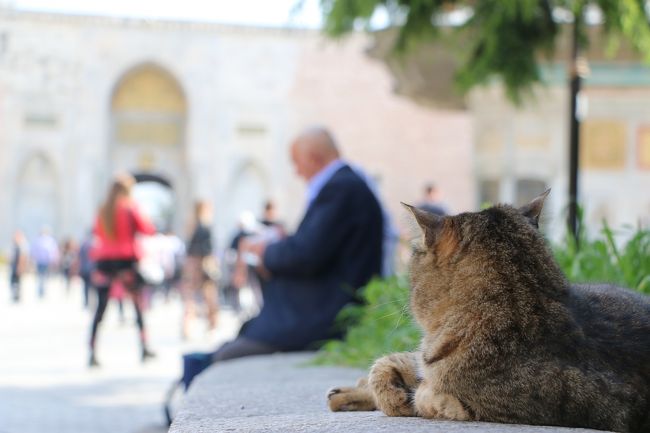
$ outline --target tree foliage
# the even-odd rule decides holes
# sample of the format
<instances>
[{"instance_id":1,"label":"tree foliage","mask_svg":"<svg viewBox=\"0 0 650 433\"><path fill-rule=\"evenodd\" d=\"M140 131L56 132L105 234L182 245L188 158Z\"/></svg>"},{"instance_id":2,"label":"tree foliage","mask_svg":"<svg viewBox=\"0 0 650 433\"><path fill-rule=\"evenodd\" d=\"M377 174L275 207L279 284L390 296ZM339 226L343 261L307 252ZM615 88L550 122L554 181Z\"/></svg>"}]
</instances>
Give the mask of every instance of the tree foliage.
<instances>
[{"instance_id":1,"label":"tree foliage","mask_svg":"<svg viewBox=\"0 0 650 433\"><path fill-rule=\"evenodd\" d=\"M321 0L321 6L325 20L325 31L332 36L341 36L360 27L371 28L371 19L378 8L388 12L390 26L399 29L395 47L395 53L405 52L440 35L442 30L458 34L464 42L461 64L455 78L460 90L466 91L477 85L484 84L496 76L501 79L510 98L516 102L541 79L538 66L540 60L553 55L563 23L576 22L580 44L586 47L589 42L587 25L588 17L596 17L591 21L598 21L603 31L611 39L613 48L622 38L650 61L650 23L647 0L411 0ZM464 23L450 23L448 18L453 11L464 11L468 17Z\"/></svg>"}]
</instances>

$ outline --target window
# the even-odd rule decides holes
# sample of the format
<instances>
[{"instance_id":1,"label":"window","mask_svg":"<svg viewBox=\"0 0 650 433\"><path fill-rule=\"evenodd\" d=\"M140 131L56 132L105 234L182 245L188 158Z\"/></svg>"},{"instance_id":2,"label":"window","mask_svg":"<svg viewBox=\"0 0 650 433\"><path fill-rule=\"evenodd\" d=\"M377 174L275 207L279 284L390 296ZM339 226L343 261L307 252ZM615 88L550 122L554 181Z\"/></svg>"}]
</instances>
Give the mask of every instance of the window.
<instances>
[{"instance_id":1,"label":"window","mask_svg":"<svg viewBox=\"0 0 650 433\"><path fill-rule=\"evenodd\" d=\"M27 113L24 118L24 122L25 126L29 128L42 129L46 129L55 128L58 122L56 116L50 113Z\"/></svg>"},{"instance_id":2,"label":"window","mask_svg":"<svg viewBox=\"0 0 650 433\"><path fill-rule=\"evenodd\" d=\"M257 137L266 136L267 130L264 125L249 123L239 124L237 131L238 135L244 137Z\"/></svg>"},{"instance_id":3,"label":"window","mask_svg":"<svg viewBox=\"0 0 650 433\"><path fill-rule=\"evenodd\" d=\"M486 205L490 205L498 203L500 195L499 193L500 187L500 180L481 180L479 186L479 205L482 207Z\"/></svg>"}]
</instances>

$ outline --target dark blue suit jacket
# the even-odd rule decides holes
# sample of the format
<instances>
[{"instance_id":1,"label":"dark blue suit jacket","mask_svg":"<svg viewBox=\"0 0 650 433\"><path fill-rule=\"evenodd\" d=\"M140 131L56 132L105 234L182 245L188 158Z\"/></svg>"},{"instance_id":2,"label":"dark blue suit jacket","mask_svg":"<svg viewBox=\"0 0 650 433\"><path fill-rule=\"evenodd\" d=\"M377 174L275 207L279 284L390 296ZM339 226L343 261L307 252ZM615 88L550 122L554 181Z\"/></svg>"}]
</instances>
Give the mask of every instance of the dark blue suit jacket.
<instances>
[{"instance_id":1,"label":"dark blue suit jacket","mask_svg":"<svg viewBox=\"0 0 650 433\"><path fill-rule=\"evenodd\" d=\"M284 350L299 350L308 347L313 343L337 336L332 327L336 316L343 306L355 300L356 290L366 284L372 277L380 274L382 259L382 239L383 225L381 208L377 200L364 181L347 164L337 171L312 202L295 234L267 247L263 260L266 267L272 274L272 278L262 285L264 304L259 315L246 323L240 335L276 346Z\"/></svg>"}]
</instances>

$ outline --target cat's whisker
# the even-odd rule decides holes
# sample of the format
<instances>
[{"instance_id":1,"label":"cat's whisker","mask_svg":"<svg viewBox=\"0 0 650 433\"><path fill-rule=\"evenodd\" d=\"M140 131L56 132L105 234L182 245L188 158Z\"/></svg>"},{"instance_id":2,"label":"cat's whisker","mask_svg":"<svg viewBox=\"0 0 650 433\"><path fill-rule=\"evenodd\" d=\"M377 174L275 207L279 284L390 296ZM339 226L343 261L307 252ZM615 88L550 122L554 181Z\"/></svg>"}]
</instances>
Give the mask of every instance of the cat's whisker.
<instances>
[{"instance_id":1,"label":"cat's whisker","mask_svg":"<svg viewBox=\"0 0 650 433\"><path fill-rule=\"evenodd\" d=\"M393 316L399 313L398 311L394 311L396 312L392 312L383 316L380 317L376 320L379 320L387 318L391 316Z\"/></svg>"},{"instance_id":2,"label":"cat's whisker","mask_svg":"<svg viewBox=\"0 0 650 433\"><path fill-rule=\"evenodd\" d=\"M375 310L381 307L394 304L397 303L403 304L408 301L408 299L404 300L398 299L390 301L374 305L368 309L373 310Z\"/></svg>"},{"instance_id":3,"label":"cat's whisker","mask_svg":"<svg viewBox=\"0 0 650 433\"><path fill-rule=\"evenodd\" d=\"M400 314L393 329L393 332L397 330L398 329L401 322L401 320L404 315L404 310L401 310Z\"/></svg>"},{"instance_id":4,"label":"cat's whisker","mask_svg":"<svg viewBox=\"0 0 650 433\"><path fill-rule=\"evenodd\" d=\"M401 312L400 316L399 316L395 326L392 331L393 332L394 332L398 329L401 322L402 316L403 318L405 314L408 314L408 304L404 304L401 310Z\"/></svg>"}]
</instances>

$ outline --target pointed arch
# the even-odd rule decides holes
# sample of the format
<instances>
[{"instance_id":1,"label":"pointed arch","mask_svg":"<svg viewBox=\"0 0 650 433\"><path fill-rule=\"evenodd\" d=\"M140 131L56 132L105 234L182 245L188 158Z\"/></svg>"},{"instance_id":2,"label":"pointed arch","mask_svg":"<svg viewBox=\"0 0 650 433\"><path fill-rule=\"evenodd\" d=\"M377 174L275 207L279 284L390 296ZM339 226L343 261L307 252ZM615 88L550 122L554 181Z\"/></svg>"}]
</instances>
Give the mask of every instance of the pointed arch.
<instances>
[{"instance_id":1,"label":"pointed arch","mask_svg":"<svg viewBox=\"0 0 650 433\"><path fill-rule=\"evenodd\" d=\"M122 110L161 111L173 113L185 113L187 109L185 94L178 80L165 68L153 62L143 62L127 70L118 80L112 93L111 106L113 110Z\"/></svg>"},{"instance_id":2,"label":"pointed arch","mask_svg":"<svg viewBox=\"0 0 650 433\"><path fill-rule=\"evenodd\" d=\"M109 155L112 172L127 171L137 174L141 183L142 197L144 204L157 212L165 214L162 225L172 225L179 231L185 224L189 203L191 178L186 166L186 140L185 135L187 119L188 105L186 94L180 82L168 69L155 62L145 61L136 64L127 69L117 80L110 96L110 140ZM173 204L163 203L154 185L145 186L150 180L168 189L167 194Z\"/></svg>"},{"instance_id":3,"label":"pointed arch","mask_svg":"<svg viewBox=\"0 0 650 433\"><path fill-rule=\"evenodd\" d=\"M233 231L239 216L243 211L252 211L255 215L259 215L264 202L267 199L269 191L269 184L266 173L260 165L251 160L247 160L239 165L228 182L227 193L228 215L225 216L226 223Z\"/></svg>"},{"instance_id":4,"label":"pointed arch","mask_svg":"<svg viewBox=\"0 0 650 433\"><path fill-rule=\"evenodd\" d=\"M58 178L55 166L51 158L43 152L35 152L27 157L21 166L16 178L15 215L16 227L22 229L30 239L34 238L43 226L50 227L56 236L59 226L59 207L60 199L58 187Z\"/></svg>"},{"instance_id":5,"label":"pointed arch","mask_svg":"<svg viewBox=\"0 0 650 433\"><path fill-rule=\"evenodd\" d=\"M179 82L168 70L157 64L150 62L146 62L137 65L125 72L117 82L111 97L111 111L113 119L113 140L116 144L133 145L166 146L180 146L184 141L185 125L187 114L187 98Z\"/></svg>"}]
</instances>

